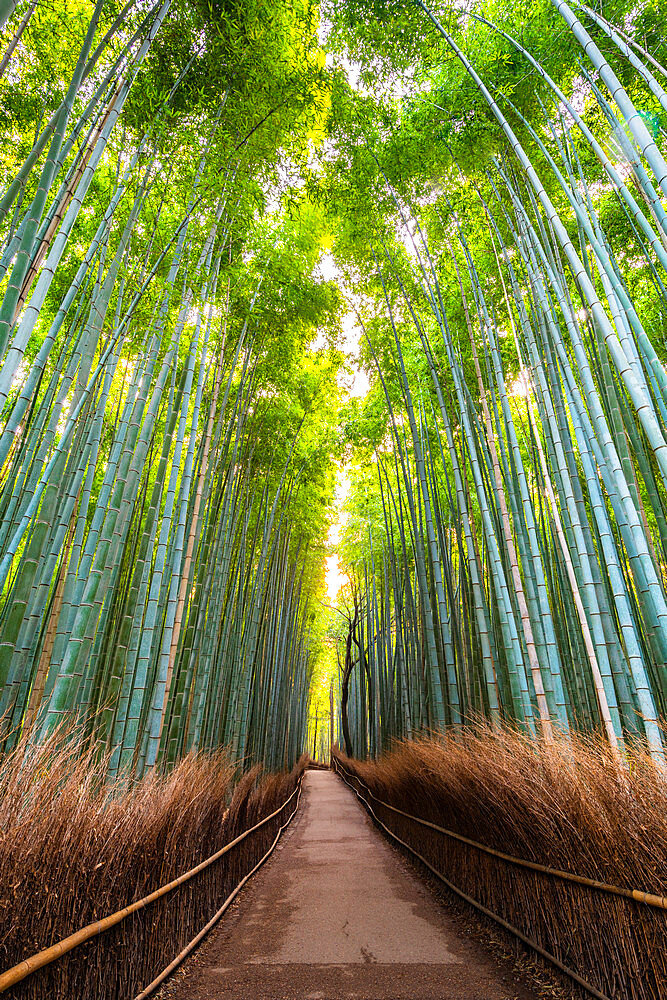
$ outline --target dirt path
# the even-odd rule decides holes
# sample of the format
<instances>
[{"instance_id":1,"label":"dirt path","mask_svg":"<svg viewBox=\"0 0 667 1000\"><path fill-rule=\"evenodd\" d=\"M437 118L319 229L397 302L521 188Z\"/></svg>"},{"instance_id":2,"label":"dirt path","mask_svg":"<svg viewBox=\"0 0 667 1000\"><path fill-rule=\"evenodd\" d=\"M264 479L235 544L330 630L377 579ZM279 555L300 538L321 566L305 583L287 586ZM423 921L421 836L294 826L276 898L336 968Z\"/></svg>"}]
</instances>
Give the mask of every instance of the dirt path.
<instances>
[{"instance_id":1,"label":"dirt path","mask_svg":"<svg viewBox=\"0 0 667 1000\"><path fill-rule=\"evenodd\" d=\"M490 958L476 941L466 939L428 889L376 831L350 791L330 772L312 771L305 774L301 810L274 855L258 873L196 955L159 995L177 1000L363 1000L536 1000L533 993L512 981L511 972Z\"/></svg>"}]
</instances>

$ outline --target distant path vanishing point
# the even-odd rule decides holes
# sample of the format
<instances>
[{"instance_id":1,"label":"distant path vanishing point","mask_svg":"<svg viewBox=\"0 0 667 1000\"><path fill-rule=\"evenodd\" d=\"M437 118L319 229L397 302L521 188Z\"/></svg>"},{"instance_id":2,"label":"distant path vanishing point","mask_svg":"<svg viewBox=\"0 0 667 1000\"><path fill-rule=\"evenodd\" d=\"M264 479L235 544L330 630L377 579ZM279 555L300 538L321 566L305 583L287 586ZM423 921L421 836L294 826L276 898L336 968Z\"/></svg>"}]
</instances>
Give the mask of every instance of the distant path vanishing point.
<instances>
[{"instance_id":1,"label":"distant path vanishing point","mask_svg":"<svg viewBox=\"0 0 667 1000\"><path fill-rule=\"evenodd\" d=\"M511 970L490 958L474 940L465 937L430 891L377 832L349 789L330 771L308 771L304 777L302 805L297 818L268 864L257 874L196 955L158 996L178 1000L381 1000L535 1000L535 994L512 978Z\"/></svg>"}]
</instances>

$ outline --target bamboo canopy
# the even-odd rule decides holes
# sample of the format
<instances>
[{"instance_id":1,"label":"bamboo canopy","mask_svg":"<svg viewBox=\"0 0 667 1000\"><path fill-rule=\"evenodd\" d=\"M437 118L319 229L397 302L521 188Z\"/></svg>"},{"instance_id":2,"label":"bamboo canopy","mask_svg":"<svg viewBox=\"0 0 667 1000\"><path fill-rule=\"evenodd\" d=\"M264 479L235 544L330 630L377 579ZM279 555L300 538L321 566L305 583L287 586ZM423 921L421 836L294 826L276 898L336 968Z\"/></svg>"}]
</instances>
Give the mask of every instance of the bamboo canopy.
<instances>
[{"instance_id":1,"label":"bamboo canopy","mask_svg":"<svg viewBox=\"0 0 667 1000\"><path fill-rule=\"evenodd\" d=\"M133 5L75 3L70 35L51 58L43 47L56 28L39 4L20 2L3 10L0 103L8 143L0 181L0 742L7 753L27 726L45 737L66 719L85 726L89 742L110 755L110 778L172 764L190 750L228 746L235 759L291 766L308 742L309 689L322 644L322 566L334 502L335 463L345 449L353 471L348 522L340 551L350 577L341 720L349 754L378 754L392 738L430 729L509 721L549 743L556 732L601 731L617 756L636 738L663 762L667 647L667 90L650 2L636 9L650 41L581 4L550 0L525 17L494 0L465 11L442 4L326 4L332 62L324 58L316 12L303 0L281 7L173 2ZM348 400L341 382L340 323L346 308L354 312L371 389L364 403ZM376 76L378 95L345 81L337 61L345 51ZM337 259L339 287L320 270L327 250Z\"/></svg>"}]
</instances>

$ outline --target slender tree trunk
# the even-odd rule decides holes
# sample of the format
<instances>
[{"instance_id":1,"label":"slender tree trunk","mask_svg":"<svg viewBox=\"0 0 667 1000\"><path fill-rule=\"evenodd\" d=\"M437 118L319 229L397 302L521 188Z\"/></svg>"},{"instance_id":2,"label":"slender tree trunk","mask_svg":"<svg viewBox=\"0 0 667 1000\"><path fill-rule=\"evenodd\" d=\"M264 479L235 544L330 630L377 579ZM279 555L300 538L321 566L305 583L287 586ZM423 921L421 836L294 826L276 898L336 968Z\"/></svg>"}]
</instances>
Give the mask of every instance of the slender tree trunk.
<instances>
[{"instance_id":1,"label":"slender tree trunk","mask_svg":"<svg viewBox=\"0 0 667 1000\"><path fill-rule=\"evenodd\" d=\"M455 258L452 254L457 272L466 322L472 350L486 432L487 442L491 457L505 543L508 556L528 654L529 664L539 712L541 729L545 740L549 743L553 743L554 735L542 679L535 641L513 537L496 443L476 346L474 334L468 308L467 300Z\"/></svg>"},{"instance_id":2,"label":"slender tree trunk","mask_svg":"<svg viewBox=\"0 0 667 1000\"><path fill-rule=\"evenodd\" d=\"M349 728L348 711L349 689L349 682L355 663L352 653L352 647L359 616L359 600L355 593L354 600L354 611L352 616L349 620L349 627L346 642L345 662L341 685L341 722L346 754L349 758L354 756L353 747Z\"/></svg>"},{"instance_id":3,"label":"slender tree trunk","mask_svg":"<svg viewBox=\"0 0 667 1000\"><path fill-rule=\"evenodd\" d=\"M22 21L11 40L0 63L0 78L2 78L16 46L20 40L37 5L37 0L33 0Z\"/></svg>"},{"instance_id":4,"label":"slender tree trunk","mask_svg":"<svg viewBox=\"0 0 667 1000\"><path fill-rule=\"evenodd\" d=\"M182 568L174 624L171 641L158 744L161 738L170 697L171 686L181 629L195 542L198 536L198 523L212 435L222 375L222 349L218 361L214 387L205 435L205 440L197 486L184 562Z\"/></svg>"},{"instance_id":5,"label":"slender tree trunk","mask_svg":"<svg viewBox=\"0 0 667 1000\"><path fill-rule=\"evenodd\" d=\"M62 607L65 584L67 578L68 564L77 519L74 511L70 524L62 556L58 578L49 615L45 638L33 684L26 713L25 727L28 731L35 723L43 697L46 679L56 636L60 612Z\"/></svg>"},{"instance_id":6,"label":"slender tree trunk","mask_svg":"<svg viewBox=\"0 0 667 1000\"><path fill-rule=\"evenodd\" d=\"M620 760L620 751L618 741L610 713L602 677L596 656L594 644L588 623L568 545L561 519L539 433L535 433L535 439L549 502L572 593L583 636L585 647L593 677L599 709L606 735L615 756ZM538 427L532 401L529 396L528 401L534 425Z\"/></svg>"}]
</instances>

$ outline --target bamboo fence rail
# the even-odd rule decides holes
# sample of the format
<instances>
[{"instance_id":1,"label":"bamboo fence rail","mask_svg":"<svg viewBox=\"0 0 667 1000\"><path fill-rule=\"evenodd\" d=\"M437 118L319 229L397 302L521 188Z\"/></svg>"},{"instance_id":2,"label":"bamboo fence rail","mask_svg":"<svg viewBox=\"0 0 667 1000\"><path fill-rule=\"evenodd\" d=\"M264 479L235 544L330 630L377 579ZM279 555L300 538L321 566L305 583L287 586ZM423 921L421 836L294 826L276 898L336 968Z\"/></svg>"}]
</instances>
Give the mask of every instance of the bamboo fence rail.
<instances>
[{"instance_id":1,"label":"bamboo fence rail","mask_svg":"<svg viewBox=\"0 0 667 1000\"><path fill-rule=\"evenodd\" d=\"M79 946L104 933L119 924L132 914L139 912L191 880L204 871L284 812L296 795L297 803L286 822L279 828L270 848L244 877L205 927L168 967L141 993L141 997L150 995L171 971L190 953L212 926L217 922L241 888L272 852L281 834L296 813L300 799L302 780L301 774L294 790L279 807L196 866L146 896L111 914L92 923L21 962L0 974L0 992L4 992L39 970L55 962Z\"/></svg>"},{"instance_id":2,"label":"bamboo fence rail","mask_svg":"<svg viewBox=\"0 0 667 1000\"><path fill-rule=\"evenodd\" d=\"M434 875L459 897L511 933L538 954L556 967L590 995L600 1000L610 1000L609 996L599 990L558 958L511 923L462 890L433 865L408 842L402 839L379 818L368 801L348 779L344 768L334 754L334 767L346 783L355 793L377 824L397 843L415 857ZM410 819L422 823L417 818L394 808L378 799L370 793L376 802ZM488 851L496 856L529 867L537 867L497 852ZM424 824L446 835L451 833L432 824ZM541 865L537 870L550 874L561 875ZM481 845L463 838L456 838L483 849ZM368 791L367 787L355 775L351 776ZM590 881L586 880L583 884L594 885Z\"/></svg>"}]
</instances>

